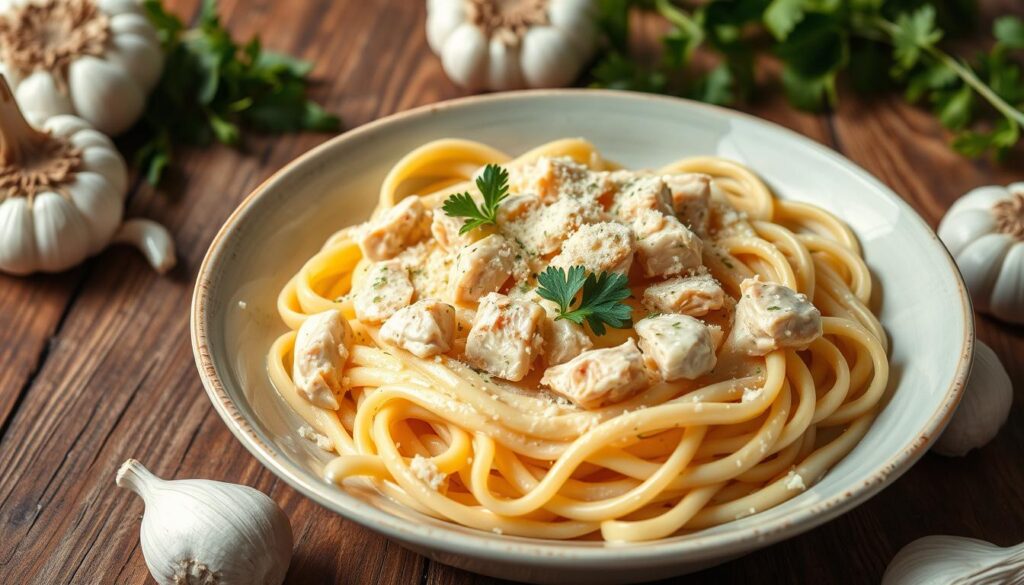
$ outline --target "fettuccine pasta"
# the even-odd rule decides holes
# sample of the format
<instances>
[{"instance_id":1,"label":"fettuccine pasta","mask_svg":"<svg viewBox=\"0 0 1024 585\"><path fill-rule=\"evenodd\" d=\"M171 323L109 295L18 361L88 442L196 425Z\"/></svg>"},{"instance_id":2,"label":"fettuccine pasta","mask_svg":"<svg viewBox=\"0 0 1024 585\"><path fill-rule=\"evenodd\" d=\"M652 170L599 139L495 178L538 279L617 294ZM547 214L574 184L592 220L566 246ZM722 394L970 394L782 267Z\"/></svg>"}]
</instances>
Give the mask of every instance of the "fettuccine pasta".
<instances>
[{"instance_id":1,"label":"fettuccine pasta","mask_svg":"<svg viewBox=\"0 0 1024 585\"><path fill-rule=\"evenodd\" d=\"M288 330L269 348L268 367L272 384L334 458L324 472L330 482L367 481L389 497L418 512L480 530L545 539L601 538L611 541L645 541L722 524L771 508L810 488L863 438L877 413L888 382L887 338L870 307L872 280L852 231L837 217L812 205L777 199L756 175L738 163L712 157L687 158L653 171L625 172L581 138L555 141L515 157L480 143L451 139L429 143L401 158L383 181L376 211L368 224L340 229L288 282L278 297L278 310ZM572 229L549 241L534 233L545 215L508 219L525 194L548 216L555 216L559 198L579 197L607 222L572 214L578 232L596 224L622 230L638 250L622 265L600 269L627 275L633 324L597 335L590 323L558 319L558 307L537 297L538 272L568 256ZM711 191L695 198L700 210L682 209L674 191L671 202L697 263L681 270L675 256L663 262L621 210L639 202L639 184L654 185L656 196L672 191L663 184L699 184ZM442 204L454 194L466 192L481 201L473 181L487 164L498 164L510 174L511 196L502 203L496 225L485 225L464 235L443 232ZM479 282L501 282L475 299L454 283L466 256L479 252L481 239L494 234L517 255L507 271L492 279L497 260L480 268ZM496 333L481 326L484 312L518 309L536 330L525 346L484 345L505 359L502 366L474 344ZM372 230L388 228L388 211L416 196L434 233L413 227L386 234L373 253L393 259L367 258ZM673 305L675 296L658 297L658 284L692 278L724 294L724 300L703 309ZM333 337L304 358L298 346L317 336L300 331L307 319L336 314ZM613 379L583 380L588 368L609 368L640 381L627 388ZM337 363L307 381L302 359L321 359L325 346ZM373 271L388 261L412 286L404 292ZM579 338L582 348L557 347L547 332L558 325ZM682 323L697 335L660 346L658 336ZM408 339L425 318L431 326L428 343L413 346ZM744 322L755 314L765 318L805 317L805 337L790 321ZM436 304L415 314L417 321L399 322L390 294L408 317L427 298ZM711 355L678 353L693 339L711 347ZM794 304L789 306L757 305L757 293ZM465 240L447 250L438 235ZM643 356L617 371L616 360ZM600 262L583 255L562 264ZM383 250L381 242L401 242L400 250ZM553 364L556 349L570 358Z\"/></svg>"}]
</instances>

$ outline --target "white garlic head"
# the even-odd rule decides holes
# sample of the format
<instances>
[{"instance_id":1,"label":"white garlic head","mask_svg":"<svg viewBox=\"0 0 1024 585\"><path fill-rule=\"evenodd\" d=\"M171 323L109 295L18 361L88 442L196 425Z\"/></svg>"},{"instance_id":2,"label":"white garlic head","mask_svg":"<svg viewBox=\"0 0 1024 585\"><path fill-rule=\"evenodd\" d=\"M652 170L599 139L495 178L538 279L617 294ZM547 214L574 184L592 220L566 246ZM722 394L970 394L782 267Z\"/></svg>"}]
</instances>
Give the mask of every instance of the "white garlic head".
<instances>
[{"instance_id":1,"label":"white garlic head","mask_svg":"<svg viewBox=\"0 0 1024 585\"><path fill-rule=\"evenodd\" d=\"M976 341L973 366L960 403L949 424L933 448L938 453L949 456L963 456L973 449L981 447L993 439L1007 419L1012 405L1013 397L1012 381L998 357L990 347L981 342Z\"/></svg>"},{"instance_id":2,"label":"white garlic head","mask_svg":"<svg viewBox=\"0 0 1024 585\"><path fill-rule=\"evenodd\" d=\"M1012 323L1024 324L1024 181L1006 186L987 186L972 190L956 201L939 224L938 234L956 261L971 295L975 309Z\"/></svg>"},{"instance_id":3,"label":"white garlic head","mask_svg":"<svg viewBox=\"0 0 1024 585\"><path fill-rule=\"evenodd\" d=\"M148 19L140 2L136 0L0 0L0 73L8 77L19 102L28 105L30 118L38 120L62 114L75 114L106 134L118 134L129 128L141 115L149 92L159 79L163 64L163 54L157 32Z\"/></svg>"},{"instance_id":4,"label":"white garlic head","mask_svg":"<svg viewBox=\"0 0 1024 585\"><path fill-rule=\"evenodd\" d=\"M72 116L58 116L47 119L41 128L35 128L26 121L4 77L0 74L0 271L20 275L39 271L56 272L70 268L102 250L112 241L130 243L140 247L158 271L164 272L175 264L173 241L165 229L154 222L134 220L122 225L124 199L127 187L127 170L123 159L109 138L98 132L82 119Z\"/></svg>"},{"instance_id":5,"label":"white garlic head","mask_svg":"<svg viewBox=\"0 0 1024 585\"><path fill-rule=\"evenodd\" d=\"M959 585L998 585L1024 583L1024 543L1011 547L1003 548L984 541L969 538L950 536L928 536L912 542L899 551L887 568L882 579L882 585L920 585L924 584Z\"/></svg>"},{"instance_id":6,"label":"white garlic head","mask_svg":"<svg viewBox=\"0 0 1024 585\"><path fill-rule=\"evenodd\" d=\"M143 498L145 507L140 536L143 553L150 572L159 585L280 585L286 575L292 552L292 532L287 518L274 501L261 492L250 487L209 480L187 480L165 481L152 474L136 460L130 459L119 468L116 479L117 486L129 489Z\"/></svg>"},{"instance_id":7,"label":"white garlic head","mask_svg":"<svg viewBox=\"0 0 1024 585\"><path fill-rule=\"evenodd\" d=\"M508 90L524 88L558 87L570 84L594 52L597 43L596 0L427 0L427 40L435 53L440 56L445 72L451 80L470 90Z\"/></svg>"}]
</instances>

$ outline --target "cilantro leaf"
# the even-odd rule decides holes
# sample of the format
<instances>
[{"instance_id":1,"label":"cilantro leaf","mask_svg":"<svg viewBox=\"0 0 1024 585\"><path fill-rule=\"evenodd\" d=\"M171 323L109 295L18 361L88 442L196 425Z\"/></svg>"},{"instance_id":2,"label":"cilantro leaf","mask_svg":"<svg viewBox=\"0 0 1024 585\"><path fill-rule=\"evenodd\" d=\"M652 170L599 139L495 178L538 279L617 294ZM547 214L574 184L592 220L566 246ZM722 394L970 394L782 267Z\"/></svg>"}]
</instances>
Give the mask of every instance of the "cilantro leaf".
<instances>
[{"instance_id":1,"label":"cilantro leaf","mask_svg":"<svg viewBox=\"0 0 1024 585\"><path fill-rule=\"evenodd\" d=\"M1015 16L1004 16L996 19L993 25L993 29L994 35L998 41L1007 47L1013 49L1024 49L1024 21Z\"/></svg>"},{"instance_id":2,"label":"cilantro leaf","mask_svg":"<svg viewBox=\"0 0 1024 585\"><path fill-rule=\"evenodd\" d=\"M467 192L452 195L444 201L442 208L448 216L468 218L458 233L465 234L483 225L496 223L498 208L500 204L509 194L508 182L509 176L507 171L498 165L488 164L476 181L476 185L483 197L483 205L479 207L471 195Z\"/></svg>"},{"instance_id":3,"label":"cilantro leaf","mask_svg":"<svg viewBox=\"0 0 1024 585\"><path fill-rule=\"evenodd\" d=\"M932 48L942 37L942 32L935 27L935 8L930 5L925 5L911 13L901 13L896 20L896 27L892 35L892 40L894 44L894 55L897 65L901 71L908 71L917 64L922 54Z\"/></svg>"},{"instance_id":4,"label":"cilantro leaf","mask_svg":"<svg viewBox=\"0 0 1024 585\"><path fill-rule=\"evenodd\" d=\"M555 302L560 310L557 319L565 319L581 325L585 319L593 332L598 336L606 334L606 325L615 328L625 328L631 325L632 307L621 302L631 295L627 278L625 274L601 272L598 276L592 273L584 277L585 270L584 266L571 266L567 272L561 268L549 267L537 277L539 285L537 292L541 297ZM582 288L579 303L575 309L570 308L574 300Z\"/></svg>"}]
</instances>

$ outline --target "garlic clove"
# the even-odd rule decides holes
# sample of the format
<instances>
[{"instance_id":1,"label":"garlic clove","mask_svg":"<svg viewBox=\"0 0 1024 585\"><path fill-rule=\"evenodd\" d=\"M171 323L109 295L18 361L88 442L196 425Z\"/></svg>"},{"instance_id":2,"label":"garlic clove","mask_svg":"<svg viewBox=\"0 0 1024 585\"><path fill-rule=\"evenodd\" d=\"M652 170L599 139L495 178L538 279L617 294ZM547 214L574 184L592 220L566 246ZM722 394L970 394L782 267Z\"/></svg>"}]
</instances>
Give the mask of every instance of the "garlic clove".
<instances>
[{"instance_id":1,"label":"garlic clove","mask_svg":"<svg viewBox=\"0 0 1024 585\"><path fill-rule=\"evenodd\" d=\"M114 35L127 34L132 34L137 35L157 44L160 42L159 36L155 29L144 16L133 13L123 13L112 16L109 21L110 30Z\"/></svg>"},{"instance_id":2,"label":"garlic clove","mask_svg":"<svg viewBox=\"0 0 1024 585\"><path fill-rule=\"evenodd\" d=\"M159 78L162 71L163 57L158 44L137 35L128 33L112 36L113 48L106 53L107 60L118 64L129 72L134 79L147 91L155 85Z\"/></svg>"},{"instance_id":3,"label":"garlic clove","mask_svg":"<svg viewBox=\"0 0 1024 585\"><path fill-rule=\"evenodd\" d=\"M107 148L93 147L86 147L82 153L82 168L87 171L99 174L111 185L116 194L121 194L117 198L119 204L123 202L124 196L127 192L127 169L123 159Z\"/></svg>"},{"instance_id":4,"label":"garlic clove","mask_svg":"<svg viewBox=\"0 0 1024 585\"><path fill-rule=\"evenodd\" d=\"M141 496L146 505L139 536L147 566L159 585L203 584L208 585L280 585L286 574L292 551L292 534L288 519L273 500L261 492L250 487L209 480L185 480L165 481L154 475L135 459L128 459L117 471L116 484Z\"/></svg>"},{"instance_id":5,"label":"garlic clove","mask_svg":"<svg viewBox=\"0 0 1024 585\"><path fill-rule=\"evenodd\" d=\"M596 4L591 0L550 0L548 13L551 25L573 38L580 55L589 55L595 48L594 40L598 37L597 30L597 20L595 12Z\"/></svg>"},{"instance_id":6,"label":"garlic clove","mask_svg":"<svg viewBox=\"0 0 1024 585\"><path fill-rule=\"evenodd\" d=\"M469 23L463 23L455 28L446 41L441 51L442 64L446 73L451 80L469 90L485 89L488 64L487 40L481 30Z\"/></svg>"},{"instance_id":7,"label":"garlic clove","mask_svg":"<svg viewBox=\"0 0 1024 585\"><path fill-rule=\"evenodd\" d=\"M176 260L173 238L167 229L152 220L142 219L132 219L125 222L113 237L112 243L124 243L136 246L143 254L152 267L160 274L164 274L175 266Z\"/></svg>"},{"instance_id":8,"label":"garlic clove","mask_svg":"<svg viewBox=\"0 0 1024 585\"><path fill-rule=\"evenodd\" d=\"M882 585L954 584L963 585L998 585L1006 583L1019 583L1024 581L1024 543L1011 547L1003 548L984 541L970 538L940 535L923 537L912 542L899 551L887 568L882 579Z\"/></svg>"},{"instance_id":9,"label":"garlic clove","mask_svg":"<svg viewBox=\"0 0 1024 585\"><path fill-rule=\"evenodd\" d=\"M37 261L32 212L26 199L21 197L15 197L0 203L0 271L18 275L29 274L34 271Z\"/></svg>"},{"instance_id":10,"label":"garlic clove","mask_svg":"<svg viewBox=\"0 0 1024 585\"><path fill-rule=\"evenodd\" d=\"M91 235L87 224L78 209L66 198L54 192L43 192L34 197L32 212L39 270L47 272L58 272L69 268L79 263L88 256L91 240Z\"/></svg>"},{"instance_id":11,"label":"garlic clove","mask_svg":"<svg viewBox=\"0 0 1024 585\"><path fill-rule=\"evenodd\" d=\"M98 0L96 3L101 10L109 15L133 14L145 17L146 13L141 3L137 0Z\"/></svg>"},{"instance_id":12,"label":"garlic clove","mask_svg":"<svg viewBox=\"0 0 1024 585\"><path fill-rule=\"evenodd\" d=\"M78 132L92 128L84 120L72 115L59 115L47 119L43 124L43 128L60 137L69 137ZM113 148L112 142L104 144L109 148Z\"/></svg>"},{"instance_id":13,"label":"garlic clove","mask_svg":"<svg viewBox=\"0 0 1024 585\"><path fill-rule=\"evenodd\" d=\"M440 53L447 39L457 27L466 21L466 12L462 0L430 0L426 27L428 44L435 53Z\"/></svg>"},{"instance_id":14,"label":"garlic clove","mask_svg":"<svg viewBox=\"0 0 1024 585\"><path fill-rule=\"evenodd\" d=\"M74 146L83 149L90 147L99 147L114 150L115 147L110 139L105 135L91 128L87 128L76 132L69 139Z\"/></svg>"},{"instance_id":15,"label":"garlic clove","mask_svg":"<svg viewBox=\"0 0 1024 585\"><path fill-rule=\"evenodd\" d=\"M998 318L1012 322L1020 322L1022 317L1020 307L1022 298L1021 293L1024 288L1024 242L1015 242L1005 256L1000 272L993 287L989 303L989 311Z\"/></svg>"},{"instance_id":16,"label":"garlic clove","mask_svg":"<svg viewBox=\"0 0 1024 585\"><path fill-rule=\"evenodd\" d=\"M947 218L965 211L973 209L979 209L988 212L994 204L1006 197L1006 189L995 185L990 185L976 188L968 192L955 201L944 217L943 222Z\"/></svg>"},{"instance_id":17,"label":"garlic clove","mask_svg":"<svg viewBox=\"0 0 1024 585\"><path fill-rule=\"evenodd\" d=\"M123 211L122 201L105 178L95 172L78 172L72 183L68 186L67 191L73 202L86 221L90 235L90 243L87 254L91 256L103 249L111 239L121 222Z\"/></svg>"},{"instance_id":18,"label":"garlic clove","mask_svg":"<svg viewBox=\"0 0 1024 585\"><path fill-rule=\"evenodd\" d=\"M537 26L527 31L522 40L522 65L524 78L529 86L537 88L566 86L572 82L578 73L580 58L575 47L561 31L549 26Z\"/></svg>"},{"instance_id":19,"label":"garlic clove","mask_svg":"<svg viewBox=\"0 0 1024 585\"><path fill-rule=\"evenodd\" d=\"M949 456L963 456L973 449L983 446L993 439L1007 419L1013 400L1013 390L1010 378L995 352L984 343L977 340L972 369L959 406L947 427L933 448L938 453Z\"/></svg>"},{"instance_id":20,"label":"garlic clove","mask_svg":"<svg viewBox=\"0 0 1024 585\"><path fill-rule=\"evenodd\" d=\"M493 37L489 43L489 55L488 80L487 85L490 90L500 91L519 89L524 85L520 64L519 48L511 46L499 39Z\"/></svg>"},{"instance_id":21,"label":"garlic clove","mask_svg":"<svg viewBox=\"0 0 1024 585\"><path fill-rule=\"evenodd\" d=\"M33 120L45 119L54 116L73 113L73 107L65 92L59 89L53 76L49 71L37 70L24 78L16 87L15 94L16 101L23 106L26 114L31 114Z\"/></svg>"},{"instance_id":22,"label":"garlic clove","mask_svg":"<svg viewBox=\"0 0 1024 585\"><path fill-rule=\"evenodd\" d=\"M965 283L970 291L976 310L984 311L988 309L988 299L1004 258L1013 242L1012 238L1005 234L997 233L989 233L979 238L965 247L956 259Z\"/></svg>"},{"instance_id":23,"label":"garlic clove","mask_svg":"<svg viewBox=\"0 0 1024 585\"><path fill-rule=\"evenodd\" d=\"M938 234L940 238L952 255L956 256L966 247L984 234L993 232L995 228L995 218L989 209L970 208L959 212L956 221L942 222L939 227Z\"/></svg>"},{"instance_id":24,"label":"garlic clove","mask_svg":"<svg viewBox=\"0 0 1024 585\"><path fill-rule=\"evenodd\" d=\"M125 70L95 57L83 56L72 62L68 69L69 87L75 111L83 118L108 135L116 135L127 129L140 115L145 103L145 97L140 86L126 74ZM118 107L109 107L115 103Z\"/></svg>"}]
</instances>

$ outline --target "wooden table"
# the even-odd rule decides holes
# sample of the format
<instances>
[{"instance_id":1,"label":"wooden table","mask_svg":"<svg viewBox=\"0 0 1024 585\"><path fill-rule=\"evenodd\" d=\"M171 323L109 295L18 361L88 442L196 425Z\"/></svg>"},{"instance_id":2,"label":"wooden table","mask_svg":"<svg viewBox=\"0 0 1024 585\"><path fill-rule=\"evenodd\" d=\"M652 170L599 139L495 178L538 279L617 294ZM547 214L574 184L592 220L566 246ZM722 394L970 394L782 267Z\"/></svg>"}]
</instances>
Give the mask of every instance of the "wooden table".
<instances>
[{"instance_id":1,"label":"wooden table","mask_svg":"<svg viewBox=\"0 0 1024 585\"><path fill-rule=\"evenodd\" d=\"M168 278L154 275L134 249L115 248L64 274L21 279L0 277L0 583L150 583L138 542L141 500L113 486L114 471L122 460L136 456L164 477L205 477L247 484L269 493L290 516L297 544L287 583L490 583L495 582L426 560L306 500L264 468L236 441L209 404L195 371L188 331L188 311L194 276L213 234L250 189L296 156L329 137L311 134L251 140L245 154L222 148L181 154L180 172L161 193L136 180L128 201L128 215L156 218L174 231L181 264ZM1021 331L981 317L977 334L1000 355L1018 386L1018 401L1005 428L993 443L961 460L927 455L912 470L867 504L810 533L691 577L690 582L877 582L893 553L914 538L935 533L966 535L1007 545L1024 540L1024 336ZM299 3L264 0L224 0L221 9L230 28L243 38L258 32L268 47L297 54L316 62L317 98L344 117L349 128L391 113L463 94L447 80L425 42L422 0L322 0ZM891 186L934 226L957 196L976 186L1024 179L1021 153L1003 166L965 160L947 148L945 135L931 115L890 97L869 104L845 94L837 112L826 115L796 114L775 96L748 107L750 112L792 128L845 154ZM168 3L180 15L195 15L197 0L175 0Z\"/></svg>"}]
</instances>

